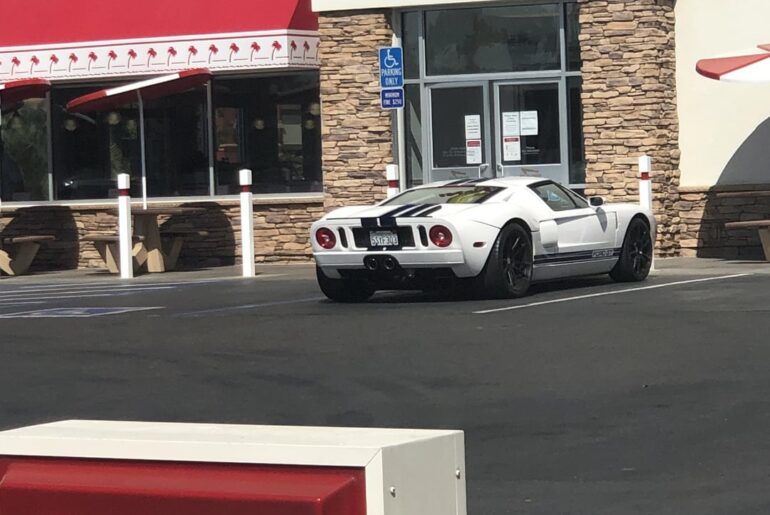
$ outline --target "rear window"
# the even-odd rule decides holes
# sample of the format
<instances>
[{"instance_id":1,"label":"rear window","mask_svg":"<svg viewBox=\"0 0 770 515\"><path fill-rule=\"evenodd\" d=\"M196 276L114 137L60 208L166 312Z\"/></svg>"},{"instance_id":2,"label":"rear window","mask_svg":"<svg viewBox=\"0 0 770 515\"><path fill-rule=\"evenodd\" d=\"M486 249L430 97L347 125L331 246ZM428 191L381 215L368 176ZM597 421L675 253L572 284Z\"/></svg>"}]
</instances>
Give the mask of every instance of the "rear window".
<instances>
[{"instance_id":1,"label":"rear window","mask_svg":"<svg viewBox=\"0 0 770 515\"><path fill-rule=\"evenodd\" d=\"M444 204L479 204L484 202L503 190L505 188L488 186L441 186L435 187L421 188L405 192L385 202L384 205L425 204L433 205Z\"/></svg>"}]
</instances>

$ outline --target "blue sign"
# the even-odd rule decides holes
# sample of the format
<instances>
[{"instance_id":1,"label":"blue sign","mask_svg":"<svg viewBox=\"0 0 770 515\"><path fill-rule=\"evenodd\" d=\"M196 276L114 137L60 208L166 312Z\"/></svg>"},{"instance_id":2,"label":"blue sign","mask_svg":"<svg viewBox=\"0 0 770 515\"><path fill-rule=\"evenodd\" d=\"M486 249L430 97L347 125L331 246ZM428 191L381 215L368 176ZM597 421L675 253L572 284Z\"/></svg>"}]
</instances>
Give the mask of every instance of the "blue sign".
<instances>
[{"instance_id":1,"label":"blue sign","mask_svg":"<svg viewBox=\"0 0 770 515\"><path fill-rule=\"evenodd\" d=\"M381 107L384 109L398 109L404 107L404 88L399 88L397 89L385 89L381 90Z\"/></svg>"},{"instance_id":2,"label":"blue sign","mask_svg":"<svg viewBox=\"0 0 770 515\"><path fill-rule=\"evenodd\" d=\"M404 84L403 61L403 52L401 47L386 47L379 50L380 84L381 88L401 88Z\"/></svg>"}]
</instances>

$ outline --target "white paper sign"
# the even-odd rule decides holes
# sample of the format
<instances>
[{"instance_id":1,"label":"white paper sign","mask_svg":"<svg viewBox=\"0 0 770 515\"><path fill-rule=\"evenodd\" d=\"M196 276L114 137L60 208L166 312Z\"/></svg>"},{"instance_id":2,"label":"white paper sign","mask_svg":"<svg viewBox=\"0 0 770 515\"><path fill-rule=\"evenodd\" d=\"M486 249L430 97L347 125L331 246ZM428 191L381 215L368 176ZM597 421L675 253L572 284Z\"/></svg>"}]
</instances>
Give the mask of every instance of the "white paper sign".
<instances>
[{"instance_id":1,"label":"white paper sign","mask_svg":"<svg viewBox=\"0 0 770 515\"><path fill-rule=\"evenodd\" d=\"M518 136L521 134L520 121L520 112L503 112L502 114L503 136Z\"/></svg>"},{"instance_id":2,"label":"white paper sign","mask_svg":"<svg viewBox=\"0 0 770 515\"><path fill-rule=\"evenodd\" d=\"M522 111L521 114L521 136L534 136L538 135L539 130L538 117L538 111Z\"/></svg>"},{"instance_id":3,"label":"white paper sign","mask_svg":"<svg viewBox=\"0 0 770 515\"><path fill-rule=\"evenodd\" d=\"M482 148L480 139L475 139L471 140L466 140L466 163L470 165L475 164L482 164Z\"/></svg>"},{"instance_id":4,"label":"white paper sign","mask_svg":"<svg viewBox=\"0 0 770 515\"><path fill-rule=\"evenodd\" d=\"M504 161L508 162L513 161L521 161L521 144L520 137L516 136L503 136L503 143Z\"/></svg>"},{"instance_id":5,"label":"white paper sign","mask_svg":"<svg viewBox=\"0 0 770 515\"><path fill-rule=\"evenodd\" d=\"M482 138L481 131L481 115L465 115L465 140L478 140Z\"/></svg>"}]
</instances>

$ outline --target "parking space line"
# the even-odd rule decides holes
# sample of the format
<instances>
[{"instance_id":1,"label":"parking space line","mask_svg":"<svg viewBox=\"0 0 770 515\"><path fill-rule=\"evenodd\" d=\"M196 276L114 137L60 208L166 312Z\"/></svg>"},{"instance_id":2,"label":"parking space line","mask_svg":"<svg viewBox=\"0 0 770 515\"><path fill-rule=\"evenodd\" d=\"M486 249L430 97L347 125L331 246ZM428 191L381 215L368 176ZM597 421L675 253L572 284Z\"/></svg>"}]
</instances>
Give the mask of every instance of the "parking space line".
<instances>
[{"instance_id":1,"label":"parking space line","mask_svg":"<svg viewBox=\"0 0 770 515\"><path fill-rule=\"evenodd\" d=\"M593 298L655 289L721 280L750 276L751 274L746 273L742 274L737 274L680 281L642 287L605 292L596 293L537 302L526 304L486 310L474 311L473 314L489 314L535 307L551 304L561 303Z\"/></svg>"},{"instance_id":2,"label":"parking space line","mask_svg":"<svg viewBox=\"0 0 770 515\"><path fill-rule=\"evenodd\" d=\"M278 306L302 303L317 302L322 300L326 300L326 297L313 297L311 298L297 299L291 300L270 302L227 307L202 310L182 313L177 316L188 317L195 317L201 315L223 313L266 307Z\"/></svg>"},{"instance_id":3,"label":"parking space line","mask_svg":"<svg viewBox=\"0 0 770 515\"><path fill-rule=\"evenodd\" d=\"M96 288L69 290L49 290L45 292L31 292L27 291L21 292L8 292L0 293L0 300L9 300L25 298L44 298L48 295L79 294L86 294L103 292L117 294L127 294L135 292L140 292L162 290L172 290L177 288L170 286L149 286L147 287L121 288L122 289L108 288Z\"/></svg>"}]
</instances>

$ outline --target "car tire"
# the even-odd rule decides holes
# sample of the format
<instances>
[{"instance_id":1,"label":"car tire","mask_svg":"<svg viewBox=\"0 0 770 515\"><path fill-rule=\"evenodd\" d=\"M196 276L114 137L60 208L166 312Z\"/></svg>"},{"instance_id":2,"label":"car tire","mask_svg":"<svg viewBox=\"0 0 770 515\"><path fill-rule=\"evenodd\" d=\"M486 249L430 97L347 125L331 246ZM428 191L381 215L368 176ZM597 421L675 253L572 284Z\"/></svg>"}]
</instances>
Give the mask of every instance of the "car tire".
<instances>
[{"instance_id":1,"label":"car tire","mask_svg":"<svg viewBox=\"0 0 770 515\"><path fill-rule=\"evenodd\" d=\"M326 276L323 272L321 268L317 266L316 271L318 284L322 292L330 299L337 302L348 303L353 303L366 301L374 294L375 288L369 281L353 279L333 279Z\"/></svg>"},{"instance_id":2,"label":"car tire","mask_svg":"<svg viewBox=\"0 0 770 515\"><path fill-rule=\"evenodd\" d=\"M517 298L526 295L531 283L533 266L533 259L532 242L530 234L523 226L517 223L509 223L500 232L491 250L484 268L476 279L476 291L478 296L496 298Z\"/></svg>"},{"instance_id":3,"label":"car tire","mask_svg":"<svg viewBox=\"0 0 770 515\"><path fill-rule=\"evenodd\" d=\"M618 282L639 282L647 278L652 264L653 245L648 224L640 218L634 218L630 223L626 232L620 256L616 264L610 273L612 279Z\"/></svg>"}]
</instances>

